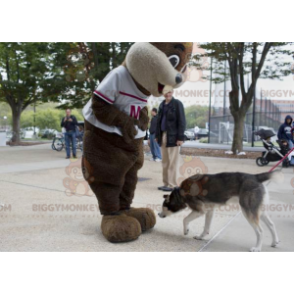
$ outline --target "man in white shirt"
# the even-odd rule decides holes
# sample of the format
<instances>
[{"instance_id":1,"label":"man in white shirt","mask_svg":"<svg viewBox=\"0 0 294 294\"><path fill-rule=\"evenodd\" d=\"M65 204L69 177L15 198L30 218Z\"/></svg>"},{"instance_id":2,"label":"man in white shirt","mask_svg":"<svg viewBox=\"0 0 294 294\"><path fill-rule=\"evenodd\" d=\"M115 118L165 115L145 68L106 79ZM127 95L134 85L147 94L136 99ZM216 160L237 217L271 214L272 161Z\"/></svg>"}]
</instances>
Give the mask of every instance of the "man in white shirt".
<instances>
[{"instance_id":1,"label":"man in white shirt","mask_svg":"<svg viewBox=\"0 0 294 294\"><path fill-rule=\"evenodd\" d=\"M198 139L198 135L199 131L200 130L198 126L196 125L194 129L194 133L196 141Z\"/></svg>"}]
</instances>

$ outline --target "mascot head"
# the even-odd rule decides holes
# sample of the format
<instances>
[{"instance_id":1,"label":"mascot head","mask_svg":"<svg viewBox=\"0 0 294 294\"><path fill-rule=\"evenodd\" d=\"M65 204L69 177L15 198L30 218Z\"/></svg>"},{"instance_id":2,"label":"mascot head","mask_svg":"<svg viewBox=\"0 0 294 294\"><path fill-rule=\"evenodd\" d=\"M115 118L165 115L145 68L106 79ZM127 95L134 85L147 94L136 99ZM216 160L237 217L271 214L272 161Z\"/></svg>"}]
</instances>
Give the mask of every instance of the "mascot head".
<instances>
[{"instance_id":1,"label":"mascot head","mask_svg":"<svg viewBox=\"0 0 294 294\"><path fill-rule=\"evenodd\" d=\"M187 64L191 58L193 43L189 42L181 42L165 43L153 42L149 43L145 42L139 42L132 45L127 54L125 64L131 75L141 90L143 89L145 94L151 94L156 97L161 96L166 91L171 89L180 87L185 81L185 74L187 71Z\"/></svg>"}]
</instances>

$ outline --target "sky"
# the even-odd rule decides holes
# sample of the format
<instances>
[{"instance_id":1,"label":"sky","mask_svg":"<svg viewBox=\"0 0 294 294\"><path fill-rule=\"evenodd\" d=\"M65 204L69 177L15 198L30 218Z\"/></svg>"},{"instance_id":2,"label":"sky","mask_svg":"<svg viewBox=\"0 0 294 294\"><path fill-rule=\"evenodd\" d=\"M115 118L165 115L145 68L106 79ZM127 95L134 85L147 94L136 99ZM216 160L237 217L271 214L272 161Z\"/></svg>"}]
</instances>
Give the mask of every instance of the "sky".
<instances>
[{"instance_id":1,"label":"sky","mask_svg":"<svg viewBox=\"0 0 294 294\"><path fill-rule=\"evenodd\" d=\"M210 74L208 71L201 71L194 68L189 71L187 82L182 86L174 91L174 96L182 101L186 107L190 105L209 105L209 96L210 82L202 78ZM263 79L259 78L257 85L256 97L258 98L262 95L268 99L294 100L294 74L290 75L282 78L282 80ZM224 83L220 84L212 84L212 105L219 107L223 106L224 88ZM294 73L294 59L289 56L283 57L280 61L289 62ZM226 91L227 95L231 88L230 81L226 81ZM285 49L294 51L294 44L285 46ZM210 60L204 60L209 67ZM269 62L265 62L264 67L271 64ZM198 48L196 51L202 50ZM229 103L227 97L227 105ZM245 80L247 84L247 79L245 79Z\"/></svg>"}]
</instances>

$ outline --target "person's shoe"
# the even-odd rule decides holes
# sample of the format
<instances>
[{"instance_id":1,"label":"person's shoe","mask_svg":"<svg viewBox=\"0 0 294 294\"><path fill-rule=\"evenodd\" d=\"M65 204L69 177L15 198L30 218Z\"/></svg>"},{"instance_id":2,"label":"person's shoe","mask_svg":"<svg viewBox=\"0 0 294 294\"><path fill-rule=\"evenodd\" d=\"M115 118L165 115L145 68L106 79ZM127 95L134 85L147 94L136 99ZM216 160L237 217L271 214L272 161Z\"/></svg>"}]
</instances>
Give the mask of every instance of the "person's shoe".
<instances>
[{"instance_id":1,"label":"person's shoe","mask_svg":"<svg viewBox=\"0 0 294 294\"><path fill-rule=\"evenodd\" d=\"M171 192L175 189L167 187L163 186L164 187L159 187L158 190L160 191L167 192Z\"/></svg>"},{"instance_id":2,"label":"person's shoe","mask_svg":"<svg viewBox=\"0 0 294 294\"><path fill-rule=\"evenodd\" d=\"M157 159L156 157L155 162L162 162L162 160L158 158Z\"/></svg>"},{"instance_id":3,"label":"person's shoe","mask_svg":"<svg viewBox=\"0 0 294 294\"><path fill-rule=\"evenodd\" d=\"M77 159L77 156L75 155L72 156L74 157L72 158Z\"/></svg>"},{"instance_id":4,"label":"person's shoe","mask_svg":"<svg viewBox=\"0 0 294 294\"><path fill-rule=\"evenodd\" d=\"M65 159L70 159L69 155L68 157L67 155Z\"/></svg>"},{"instance_id":5,"label":"person's shoe","mask_svg":"<svg viewBox=\"0 0 294 294\"><path fill-rule=\"evenodd\" d=\"M163 187L161 190L165 192L169 192L173 191L173 188L167 187Z\"/></svg>"},{"instance_id":6,"label":"person's shoe","mask_svg":"<svg viewBox=\"0 0 294 294\"><path fill-rule=\"evenodd\" d=\"M149 160L151 161L155 161L154 158L150 158Z\"/></svg>"}]
</instances>

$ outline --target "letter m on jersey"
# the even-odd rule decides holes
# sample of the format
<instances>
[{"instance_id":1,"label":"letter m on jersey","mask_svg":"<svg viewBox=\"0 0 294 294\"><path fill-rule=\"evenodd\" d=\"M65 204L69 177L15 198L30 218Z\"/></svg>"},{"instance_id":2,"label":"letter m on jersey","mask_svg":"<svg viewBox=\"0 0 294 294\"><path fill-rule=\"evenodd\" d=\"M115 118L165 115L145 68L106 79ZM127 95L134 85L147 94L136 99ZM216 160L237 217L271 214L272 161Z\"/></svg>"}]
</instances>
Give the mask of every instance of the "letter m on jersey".
<instances>
[{"instance_id":1,"label":"letter m on jersey","mask_svg":"<svg viewBox=\"0 0 294 294\"><path fill-rule=\"evenodd\" d=\"M133 117L137 119L138 120L140 116L141 107L137 105L130 105L130 117Z\"/></svg>"}]
</instances>

